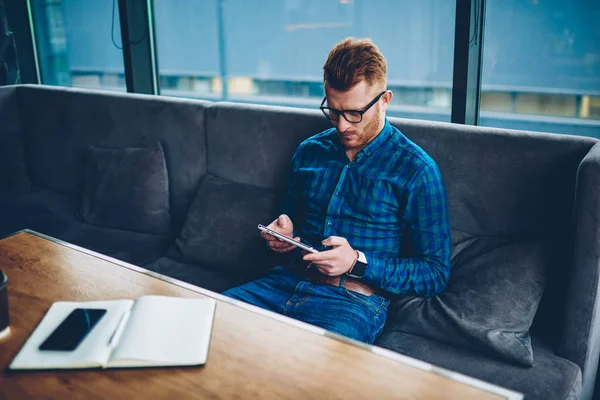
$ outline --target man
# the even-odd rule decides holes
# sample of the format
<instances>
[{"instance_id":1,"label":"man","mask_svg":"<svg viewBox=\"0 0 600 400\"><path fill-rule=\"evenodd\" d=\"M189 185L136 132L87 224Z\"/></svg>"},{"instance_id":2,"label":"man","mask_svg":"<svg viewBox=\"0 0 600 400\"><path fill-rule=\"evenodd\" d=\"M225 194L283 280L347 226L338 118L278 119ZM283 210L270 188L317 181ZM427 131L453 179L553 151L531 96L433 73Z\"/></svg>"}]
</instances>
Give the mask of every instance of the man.
<instances>
[{"instance_id":1,"label":"man","mask_svg":"<svg viewBox=\"0 0 600 400\"><path fill-rule=\"evenodd\" d=\"M390 125L384 114L392 98L392 92L386 89L386 60L372 41L348 38L335 46L324 65L324 83L326 96L320 108L335 127L303 141L295 153L282 214L269 225L270 229L291 237L328 247L317 253L299 252L297 247L263 232L262 236L274 252L296 254L295 260L287 268L276 267L263 277L224 292L229 296L324 328L372 344L382 330L386 318L390 295L411 293L431 297L444 289L450 273L450 245L447 201L441 175L435 163L425 152Z\"/></svg>"}]
</instances>

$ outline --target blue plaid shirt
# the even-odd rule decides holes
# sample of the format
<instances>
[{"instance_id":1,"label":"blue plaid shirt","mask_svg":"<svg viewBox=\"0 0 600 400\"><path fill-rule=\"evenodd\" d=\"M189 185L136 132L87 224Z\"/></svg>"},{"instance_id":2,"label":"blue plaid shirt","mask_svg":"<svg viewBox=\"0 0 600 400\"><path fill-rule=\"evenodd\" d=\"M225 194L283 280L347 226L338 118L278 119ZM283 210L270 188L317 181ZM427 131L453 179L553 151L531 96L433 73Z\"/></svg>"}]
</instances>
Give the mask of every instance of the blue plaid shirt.
<instances>
[{"instance_id":1,"label":"blue plaid shirt","mask_svg":"<svg viewBox=\"0 0 600 400\"><path fill-rule=\"evenodd\" d=\"M449 277L451 248L446 196L441 174L435 162L419 147L409 140L386 120L384 128L376 138L358 153L354 161L350 162L334 127L302 142L293 156L289 183L282 209L293 221L296 235L300 235L314 245L331 235L345 237L352 247L365 253L368 265L362 280L396 294L409 293L432 297L443 290Z\"/></svg>"}]
</instances>

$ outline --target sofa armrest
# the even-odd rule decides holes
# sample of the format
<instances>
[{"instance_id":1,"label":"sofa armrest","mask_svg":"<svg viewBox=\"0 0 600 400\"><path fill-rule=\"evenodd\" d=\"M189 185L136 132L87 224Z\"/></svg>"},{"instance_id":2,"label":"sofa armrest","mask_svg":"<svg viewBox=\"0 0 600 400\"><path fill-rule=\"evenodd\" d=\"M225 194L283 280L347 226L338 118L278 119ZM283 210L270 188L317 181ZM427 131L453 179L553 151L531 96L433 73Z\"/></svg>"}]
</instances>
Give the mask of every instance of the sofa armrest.
<instances>
[{"instance_id":1,"label":"sofa armrest","mask_svg":"<svg viewBox=\"0 0 600 400\"><path fill-rule=\"evenodd\" d=\"M557 350L557 354L578 364L582 370L582 399L592 399L600 350L600 297L598 292L600 288L600 142L589 151L580 164L577 173L575 200L575 235L574 254L571 278L568 288L564 313L564 330Z\"/></svg>"}]
</instances>

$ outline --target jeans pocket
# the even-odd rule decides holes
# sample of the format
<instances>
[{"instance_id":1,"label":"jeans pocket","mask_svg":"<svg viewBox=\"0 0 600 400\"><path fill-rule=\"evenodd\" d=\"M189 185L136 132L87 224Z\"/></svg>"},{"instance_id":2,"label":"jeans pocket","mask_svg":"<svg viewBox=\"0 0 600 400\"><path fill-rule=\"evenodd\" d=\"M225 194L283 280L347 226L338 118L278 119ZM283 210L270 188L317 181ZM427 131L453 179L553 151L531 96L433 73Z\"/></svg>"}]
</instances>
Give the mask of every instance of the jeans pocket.
<instances>
[{"instance_id":1,"label":"jeans pocket","mask_svg":"<svg viewBox=\"0 0 600 400\"><path fill-rule=\"evenodd\" d=\"M388 300L380 296L374 295L368 296L358 293L352 291L345 288L343 290L347 296L360 303L368 307L378 316L383 312L387 312Z\"/></svg>"}]
</instances>

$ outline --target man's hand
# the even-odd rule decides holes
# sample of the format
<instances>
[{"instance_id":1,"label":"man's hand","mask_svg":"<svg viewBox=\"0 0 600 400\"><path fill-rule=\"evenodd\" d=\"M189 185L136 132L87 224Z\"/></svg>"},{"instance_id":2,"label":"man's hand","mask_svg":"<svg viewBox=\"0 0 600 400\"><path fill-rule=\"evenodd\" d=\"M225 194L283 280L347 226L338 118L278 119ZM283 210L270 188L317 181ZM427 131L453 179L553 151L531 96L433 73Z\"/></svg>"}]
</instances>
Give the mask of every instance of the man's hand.
<instances>
[{"instance_id":1,"label":"man's hand","mask_svg":"<svg viewBox=\"0 0 600 400\"><path fill-rule=\"evenodd\" d=\"M303 260L312 262L322 274L330 276L338 276L350 271L355 261L358 257L358 253L353 249L345 238L336 236L331 236L322 242L323 245L333 247L333 249L316 253L308 253L303 256Z\"/></svg>"},{"instance_id":2,"label":"man's hand","mask_svg":"<svg viewBox=\"0 0 600 400\"><path fill-rule=\"evenodd\" d=\"M286 215L282 214L270 224L266 227L289 237L293 236L293 224L290 218ZM261 232L261 236L265 239L269 248L278 253L286 253L297 247L294 245L277 238L265 232ZM299 242L301 238L297 237L293 239Z\"/></svg>"}]
</instances>

